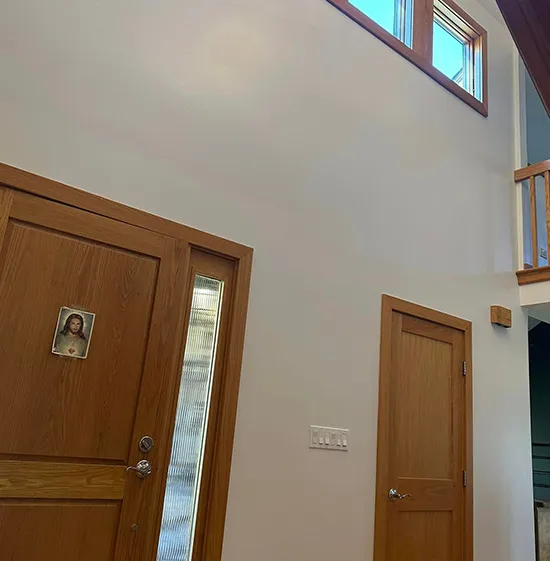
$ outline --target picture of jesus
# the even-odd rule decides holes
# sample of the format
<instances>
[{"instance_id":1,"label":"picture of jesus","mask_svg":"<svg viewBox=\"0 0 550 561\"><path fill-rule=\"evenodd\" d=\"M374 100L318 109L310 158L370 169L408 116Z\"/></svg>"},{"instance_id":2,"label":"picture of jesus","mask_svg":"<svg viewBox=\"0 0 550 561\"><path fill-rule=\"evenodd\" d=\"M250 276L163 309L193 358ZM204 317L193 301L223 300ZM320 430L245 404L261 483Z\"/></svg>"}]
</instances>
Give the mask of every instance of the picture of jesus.
<instances>
[{"instance_id":1,"label":"picture of jesus","mask_svg":"<svg viewBox=\"0 0 550 561\"><path fill-rule=\"evenodd\" d=\"M68 357L84 359L87 357L89 344L92 332L95 315L91 313L64 307L60 310L52 351L55 354Z\"/></svg>"}]
</instances>

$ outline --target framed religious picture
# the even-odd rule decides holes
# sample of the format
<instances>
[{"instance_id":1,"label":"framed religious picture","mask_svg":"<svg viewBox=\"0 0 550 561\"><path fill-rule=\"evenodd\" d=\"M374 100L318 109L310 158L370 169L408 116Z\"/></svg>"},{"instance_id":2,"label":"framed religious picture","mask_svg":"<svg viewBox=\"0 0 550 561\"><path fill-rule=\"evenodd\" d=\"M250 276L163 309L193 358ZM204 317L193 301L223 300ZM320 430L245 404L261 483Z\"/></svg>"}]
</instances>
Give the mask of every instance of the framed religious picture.
<instances>
[{"instance_id":1,"label":"framed religious picture","mask_svg":"<svg viewBox=\"0 0 550 561\"><path fill-rule=\"evenodd\" d=\"M62 306L59 313L52 349L53 354L67 357L83 359L87 358L89 346L92 334L95 318L95 314Z\"/></svg>"}]
</instances>

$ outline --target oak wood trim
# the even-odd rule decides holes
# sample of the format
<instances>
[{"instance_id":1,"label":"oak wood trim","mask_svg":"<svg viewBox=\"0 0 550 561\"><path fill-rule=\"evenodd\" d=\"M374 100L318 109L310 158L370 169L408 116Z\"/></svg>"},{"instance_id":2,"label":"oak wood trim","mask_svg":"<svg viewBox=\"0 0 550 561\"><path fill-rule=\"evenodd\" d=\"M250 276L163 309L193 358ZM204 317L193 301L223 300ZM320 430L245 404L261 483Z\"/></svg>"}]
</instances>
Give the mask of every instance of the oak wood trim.
<instances>
[{"instance_id":1,"label":"oak wood trim","mask_svg":"<svg viewBox=\"0 0 550 561\"><path fill-rule=\"evenodd\" d=\"M154 531L157 500L162 502L167 466L162 462L169 455L170 443L165 439L171 432L171 410L166 405L172 403L179 387L177 382L181 374L182 349L185 345L183 326L186 309L186 299L181 297L187 290L188 280L190 247L185 241L166 238L166 255L160 262L156 293L151 317L150 338L145 357L143 380L133 433L129 462L134 466L143 456L137 445L141 436L148 434L157 440L157 444L147 456L154 469L152 476L144 481L132 476L128 480L126 494L123 502L116 547L116 559L133 559L137 561L152 559L157 537ZM134 534L130 529L134 520L140 520L141 532ZM173 349L168 354L165 349Z\"/></svg>"},{"instance_id":2,"label":"oak wood trim","mask_svg":"<svg viewBox=\"0 0 550 561\"><path fill-rule=\"evenodd\" d=\"M542 266L542 267L526 269L517 271L516 274L518 281L518 286L543 282L550 281L550 266Z\"/></svg>"},{"instance_id":3,"label":"oak wood trim","mask_svg":"<svg viewBox=\"0 0 550 561\"><path fill-rule=\"evenodd\" d=\"M545 212L546 222L547 244L547 248L550 249L550 171L546 171L544 174L545 190Z\"/></svg>"},{"instance_id":4,"label":"oak wood trim","mask_svg":"<svg viewBox=\"0 0 550 561\"><path fill-rule=\"evenodd\" d=\"M386 486L389 467L390 449L389 436L390 424L380 421L390 409L390 373L392 365L392 341L395 337L394 329L401 329L401 324L392 320L394 312L436 323L464 332L464 354L468 370L465 379L465 463L468 474L468 483L465 494L464 529L464 561L473 561L473 391L472 368L472 325L469 321L388 295L383 294L381 308L380 365L378 424L377 459L374 554L374 559L383 561L388 537L386 525L388 503Z\"/></svg>"},{"instance_id":5,"label":"oak wood trim","mask_svg":"<svg viewBox=\"0 0 550 561\"><path fill-rule=\"evenodd\" d=\"M522 168L515 171L514 176L514 181L517 183L528 179L532 176L537 176L542 174L550 170L550 160L545 160L545 161Z\"/></svg>"},{"instance_id":6,"label":"oak wood trim","mask_svg":"<svg viewBox=\"0 0 550 561\"><path fill-rule=\"evenodd\" d=\"M252 264L252 253L248 253L239 262L236 270L234 296L231 316L229 337L225 365L224 385L222 389L222 397L223 407L220 412L217 429L213 472L210 492L211 497L207 520L203 554L201 561L221 559L225 526L225 519L229 489L233 449L244 346ZM200 561L194 557L193 561Z\"/></svg>"},{"instance_id":7,"label":"oak wood trim","mask_svg":"<svg viewBox=\"0 0 550 561\"><path fill-rule=\"evenodd\" d=\"M157 558L152 548L158 546L161 528L162 518L168 471L171 458L176 419L184 357L187 342L194 283L195 270L192 264L193 249L189 247L185 250L186 270L184 306L180 315L180 326L178 330L181 334L181 344L179 350L176 354L177 374L176 372L177 383L173 384L170 399L166 401L170 404L164 411L163 426L169 427L165 432L168 436L168 441L162 452L162 456L158 459L160 480L155 493L157 502L153 505L154 511L152 515L153 521L152 529L149 536L147 536L149 550L144 560Z\"/></svg>"},{"instance_id":8,"label":"oak wood trim","mask_svg":"<svg viewBox=\"0 0 550 561\"><path fill-rule=\"evenodd\" d=\"M488 49L488 38L487 31L480 36L478 48L481 50L482 62L482 86L483 90L482 94L483 98L484 108L488 116L488 110L487 108L489 96L489 81L488 56L489 58Z\"/></svg>"},{"instance_id":9,"label":"oak wood trim","mask_svg":"<svg viewBox=\"0 0 550 561\"><path fill-rule=\"evenodd\" d=\"M0 464L0 499L30 498L51 499L98 499L119 500L123 498L126 479L125 466L89 464L2 460Z\"/></svg>"},{"instance_id":10,"label":"oak wood trim","mask_svg":"<svg viewBox=\"0 0 550 561\"><path fill-rule=\"evenodd\" d=\"M393 312L392 297L383 294L382 298L381 321L380 353L379 395L378 406L377 451L375 514L374 552L373 559L382 561L385 557L388 540L387 529L388 505L385 489L386 489L390 465L390 452L388 444L390 440L390 423L382 423L381 419L386 412L391 410L390 380L392 364L392 340L396 338L397 333L393 333L394 324L392 320ZM400 330L401 316L395 321L396 327Z\"/></svg>"},{"instance_id":11,"label":"oak wood trim","mask_svg":"<svg viewBox=\"0 0 550 561\"><path fill-rule=\"evenodd\" d=\"M76 208L70 207L21 192L14 193L10 217L25 222L62 232L70 231L74 235L95 240L108 245L117 246L122 236L126 239L125 249L159 258L164 254L166 242L166 236L159 235L154 232L136 228L131 225L96 215L91 214ZM76 229L73 224L79 224Z\"/></svg>"},{"instance_id":12,"label":"oak wood trim","mask_svg":"<svg viewBox=\"0 0 550 561\"><path fill-rule=\"evenodd\" d=\"M439 4L449 9L464 22L464 24L473 30L478 36L482 36L487 34L487 31L478 23L460 6L453 0L439 0Z\"/></svg>"},{"instance_id":13,"label":"oak wood trim","mask_svg":"<svg viewBox=\"0 0 550 561\"><path fill-rule=\"evenodd\" d=\"M214 259L221 259L199 250L191 250L188 258L189 264L186 284L185 313L182 319L184 326L180 329L182 344L178 354L178 368L177 377L181 376L181 371L189 322L189 311L195 275L202 274L226 281L215 369L215 381L212 392L204 464L201 481L193 561L214 561L221 558L224 532L238 398L252 260L252 252L236 262L227 258L225 264L215 264ZM147 483L152 486L148 496L154 495L163 499L166 485L166 475L170 461L174 422L179 394L179 384L172 384L175 390L168 401L172 404L162 412L164 426L168 425L172 427L166 447L155 449L149 456L157 467L158 479ZM150 509L151 531L138 537L135 545L125 544L124 554L131 553L141 560L154 558L161 527L163 500ZM142 499L141 507L154 504L147 499ZM128 517L135 516L130 507ZM136 432L150 431L144 427Z\"/></svg>"},{"instance_id":14,"label":"oak wood trim","mask_svg":"<svg viewBox=\"0 0 550 561\"><path fill-rule=\"evenodd\" d=\"M536 181L535 176L531 176L530 179L529 192L531 224L531 237L532 259L532 264L533 268L538 268L538 233L537 224L536 201Z\"/></svg>"},{"instance_id":15,"label":"oak wood trim","mask_svg":"<svg viewBox=\"0 0 550 561\"><path fill-rule=\"evenodd\" d=\"M69 186L2 163L0 163L0 184L16 190L22 191L84 210L175 238L185 239L194 246L223 255L238 259L250 252L251 248L154 215Z\"/></svg>"},{"instance_id":16,"label":"oak wood trim","mask_svg":"<svg viewBox=\"0 0 550 561\"><path fill-rule=\"evenodd\" d=\"M467 370L465 378L465 400L466 430L465 457L468 481L465 492L464 538L464 561L474 561L474 487L473 436L473 355L472 326L471 322L467 322L468 324L464 331L465 347L465 359L467 363Z\"/></svg>"},{"instance_id":17,"label":"oak wood trim","mask_svg":"<svg viewBox=\"0 0 550 561\"><path fill-rule=\"evenodd\" d=\"M385 294L383 296L383 302L390 306L391 310L397 312L417 318L418 318L462 331L466 331L471 327L471 323L467 320L454 316L426 307L400 299L396 297Z\"/></svg>"},{"instance_id":18,"label":"oak wood trim","mask_svg":"<svg viewBox=\"0 0 550 561\"><path fill-rule=\"evenodd\" d=\"M433 55L433 38L432 34L434 13L434 0L415 0L414 4L413 23L413 50L417 52L424 61L424 64L432 66L431 62Z\"/></svg>"},{"instance_id":19,"label":"oak wood trim","mask_svg":"<svg viewBox=\"0 0 550 561\"><path fill-rule=\"evenodd\" d=\"M216 538L216 531L212 528L208 518L212 510L225 521L226 509L217 489L213 488L213 482L217 479L219 469L225 460L226 451L220 448L216 439L220 424L220 419L227 404L226 396L223 391L227 371L224 359L228 352L231 314L234 308L236 262L232 260L216 256L200 250L192 250L189 259L190 265L187 283L185 325L182 338L185 344L188 337L190 313L195 277L201 275L224 281L224 286L217 347L206 437L195 524L194 545L192 554L194 560L201 561L214 558L204 556L204 545L207 535L209 540ZM170 435L162 457L158 461L162 482L159 486L159 496L163 499L166 491L166 478L171 457L180 388L179 382L171 399L171 404L167 409L167 423L170 427ZM156 546L160 535L164 501L160 499L154 506L154 528L147 538L150 544L144 547ZM183 363L186 344L180 349L179 364ZM155 551L150 550L144 559L154 558ZM180 368L178 380L182 377ZM232 452L232 440L230 446Z\"/></svg>"},{"instance_id":20,"label":"oak wood trim","mask_svg":"<svg viewBox=\"0 0 550 561\"><path fill-rule=\"evenodd\" d=\"M487 37L487 33L477 22L475 28L483 31L478 40L482 53L482 73L483 101L479 100L461 87L433 66L431 60L425 58L427 54L431 52L433 42L432 38L421 40L415 36L413 40L413 49L410 48L358 9L351 5L348 0L326 0L335 7L409 61L454 95L485 117L488 115ZM422 53L415 50L415 42L422 49ZM427 40L431 43L429 49L425 45ZM452 5L446 0L446 4Z\"/></svg>"},{"instance_id":21,"label":"oak wood trim","mask_svg":"<svg viewBox=\"0 0 550 561\"><path fill-rule=\"evenodd\" d=\"M2 247L3 243L4 236L6 231L9 220L10 214L13 201L13 191L6 188L0 187L0 247Z\"/></svg>"},{"instance_id":22,"label":"oak wood trim","mask_svg":"<svg viewBox=\"0 0 550 561\"><path fill-rule=\"evenodd\" d=\"M193 553L193 560L199 561L212 558L207 555L208 542L212 537L215 541L218 534L217 529L212 526L210 519L212 510L217 512L219 493L215 488L215 483L219 476L219 461L223 462L224 456L223 450L224 442L220 442L218 437L224 409L227 403L225 391L227 384L226 373L226 362L229 339L229 333L235 293L236 270L233 263L219 259L215 260L208 254L195 252L193 277L197 275L203 275L223 281L224 285L213 381L207 434L205 440L199 500L195 525L195 533ZM220 514L225 524L225 504ZM231 449L227 451L231 456L233 439L229 442ZM221 548L218 557L212 557L216 559L221 558Z\"/></svg>"}]
</instances>

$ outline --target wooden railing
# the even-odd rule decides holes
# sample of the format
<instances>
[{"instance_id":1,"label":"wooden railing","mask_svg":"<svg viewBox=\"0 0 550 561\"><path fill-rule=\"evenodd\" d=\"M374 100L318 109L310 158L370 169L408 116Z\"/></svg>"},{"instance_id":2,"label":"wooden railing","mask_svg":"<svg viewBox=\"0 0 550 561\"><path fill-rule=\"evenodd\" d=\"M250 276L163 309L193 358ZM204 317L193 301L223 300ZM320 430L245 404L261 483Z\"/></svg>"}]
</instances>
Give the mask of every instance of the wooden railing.
<instances>
[{"instance_id":1,"label":"wooden railing","mask_svg":"<svg viewBox=\"0 0 550 561\"><path fill-rule=\"evenodd\" d=\"M525 217L528 211L530 218L529 238L523 241L523 245L520 249L521 255L524 255L526 246L531 248L531 263L527 263L522 259L524 269L517 272L518 281L520 285L546 281L550 280L550 266L546 265L541 266L540 261L539 231L537 207L537 178L542 178L544 182L545 227L546 237L546 252L550 251L550 159L515 171L515 179L516 183L528 182L528 209L522 208L521 219ZM550 263L547 253L546 263ZM521 197L523 201L525 205L525 197ZM539 204L542 198L538 196Z\"/></svg>"}]
</instances>

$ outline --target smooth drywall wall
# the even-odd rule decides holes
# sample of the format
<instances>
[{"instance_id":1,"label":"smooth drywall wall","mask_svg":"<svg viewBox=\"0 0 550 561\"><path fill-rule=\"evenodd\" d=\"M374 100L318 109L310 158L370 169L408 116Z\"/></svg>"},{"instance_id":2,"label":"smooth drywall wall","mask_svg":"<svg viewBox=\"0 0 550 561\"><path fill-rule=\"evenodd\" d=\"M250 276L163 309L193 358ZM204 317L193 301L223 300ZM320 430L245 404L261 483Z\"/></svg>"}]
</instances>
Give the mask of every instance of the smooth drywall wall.
<instances>
[{"instance_id":1,"label":"smooth drywall wall","mask_svg":"<svg viewBox=\"0 0 550 561\"><path fill-rule=\"evenodd\" d=\"M0 21L0 159L6 162L254 247L255 256L223 561L364 561L372 558L375 484L380 305L381 293L390 293L473 321L475 540L476 560L527 561L534 559L526 318L520 308L513 259L515 224L513 44L504 25L473 0L460 2L489 32L489 119L481 116L323 0L261 2L249 0L48 2L4 1ZM351 429L349 453L308 450L308 427L311 423ZM493 328L488 320L491 303L511 307L515 326L507 331Z\"/></svg>"}]
</instances>

